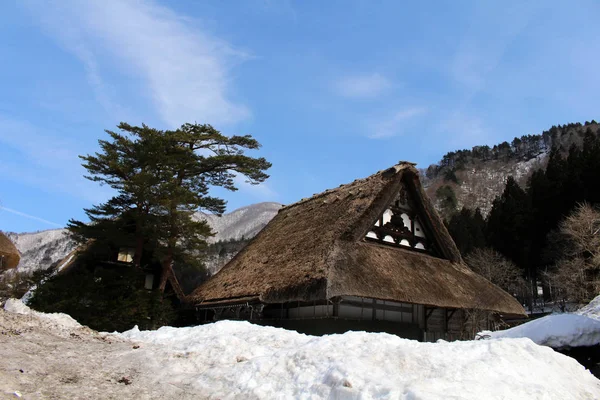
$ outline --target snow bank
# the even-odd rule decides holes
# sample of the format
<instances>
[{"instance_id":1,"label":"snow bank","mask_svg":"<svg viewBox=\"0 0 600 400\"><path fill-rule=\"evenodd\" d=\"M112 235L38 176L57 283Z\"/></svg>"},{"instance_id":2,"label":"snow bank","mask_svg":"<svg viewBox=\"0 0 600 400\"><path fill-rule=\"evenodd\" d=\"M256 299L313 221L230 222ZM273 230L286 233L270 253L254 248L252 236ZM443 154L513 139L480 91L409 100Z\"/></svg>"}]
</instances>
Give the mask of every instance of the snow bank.
<instances>
[{"instance_id":1,"label":"snow bank","mask_svg":"<svg viewBox=\"0 0 600 400\"><path fill-rule=\"evenodd\" d=\"M600 320L596 320L583 315L571 314L557 314L540 318L507 330L493 332L487 331L482 332L478 335L488 335L492 338L528 338L538 344L556 348L586 346L592 346L600 343Z\"/></svg>"},{"instance_id":2,"label":"snow bank","mask_svg":"<svg viewBox=\"0 0 600 400\"><path fill-rule=\"evenodd\" d=\"M506 330L493 332L487 331L479 332L479 336L494 338L528 338L538 344L557 348L587 346L591 346L600 344L600 296L598 296L586 306L574 313L558 314L549 315Z\"/></svg>"},{"instance_id":3,"label":"snow bank","mask_svg":"<svg viewBox=\"0 0 600 400\"><path fill-rule=\"evenodd\" d=\"M45 320L64 328L69 329L74 329L83 327L77 321L67 314L59 313L43 313L32 310L20 300L12 298L7 300L4 306L4 310L13 313L25 315L33 315L43 320Z\"/></svg>"},{"instance_id":4,"label":"snow bank","mask_svg":"<svg viewBox=\"0 0 600 400\"><path fill-rule=\"evenodd\" d=\"M575 314L586 316L595 319L600 320L600 295L596 297L587 305L575 312Z\"/></svg>"},{"instance_id":5,"label":"snow bank","mask_svg":"<svg viewBox=\"0 0 600 400\"><path fill-rule=\"evenodd\" d=\"M536 344L528 339L508 339L481 341L422 343L382 333L349 332L345 334L314 337L276 328L256 326L247 322L222 321L213 324L184 328L165 327L152 332L135 329L116 335L142 344L138 351L148 351L146 367L158 382L166 382L191 392L217 398L304 399L446 399L450 398L495 399L517 398L538 399L600 399L600 382L573 359Z\"/></svg>"}]
</instances>

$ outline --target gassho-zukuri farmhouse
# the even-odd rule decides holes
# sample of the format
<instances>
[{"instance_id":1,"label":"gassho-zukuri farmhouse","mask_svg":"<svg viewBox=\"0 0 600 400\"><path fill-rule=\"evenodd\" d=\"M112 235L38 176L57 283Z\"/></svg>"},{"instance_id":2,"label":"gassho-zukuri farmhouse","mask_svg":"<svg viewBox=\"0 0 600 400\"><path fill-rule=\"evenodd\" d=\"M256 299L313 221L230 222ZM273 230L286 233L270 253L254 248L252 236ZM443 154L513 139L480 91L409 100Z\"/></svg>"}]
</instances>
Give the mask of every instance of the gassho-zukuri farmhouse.
<instances>
[{"instance_id":1,"label":"gassho-zukuri farmhouse","mask_svg":"<svg viewBox=\"0 0 600 400\"><path fill-rule=\"evenodd\" d=\"M195 307L197 317L204 322L225 319L247 320L259 324L278 326L310 334L341 333L350 330L389 332L403 337L425 341L465 338L465 324L474 324L472 314L485 312L485 324L489 325L505 317L525 316L525 311L515 298L468 268L439 216L422 188L417 170L412 163L402 162L388 169L282 208L276 217L234 258L216 274L193 291L186 300Z\"/></svg>"}]
</instances>

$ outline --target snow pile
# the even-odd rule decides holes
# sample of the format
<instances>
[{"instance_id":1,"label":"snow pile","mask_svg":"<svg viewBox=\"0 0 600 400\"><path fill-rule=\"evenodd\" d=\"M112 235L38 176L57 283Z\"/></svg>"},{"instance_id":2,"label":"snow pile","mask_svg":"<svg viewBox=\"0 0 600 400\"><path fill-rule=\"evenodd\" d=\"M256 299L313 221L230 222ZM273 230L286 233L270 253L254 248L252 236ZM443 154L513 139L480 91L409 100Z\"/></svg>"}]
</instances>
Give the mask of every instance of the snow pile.
<instances>
[{"instance_id":1,"label":"snow pile","mask_svg":"<svg viewBox=\"0 0 600 400\"><path fill-rule=\"evenodd\" d=\"M493 332L487 331L481 332L479 336L488 336L492 338L528 338L538 344L557 348L587 346L592 346L600 343L600 320L593 319L586 316L574 314L557 314L540 318L507 330Z\"/></svg>"},{"instance_id":2,"label":"snow pile","mask_svg":"<svg viewBox=\"0 0 600 400\"><path fill-rule=\"evenodd\" d=\"M598 320L600 320L600 295L596 297L587 305L575 312L575 314L581 315Z\"/></svg>"},{"instance_id":3,"label":"snow pile","mask_svg":"<svg viewBox=\"0 0 600 400\"><path fill-rule=\"evenodd\" d=\"M54 325L68 329L75 329L83 327L77 321L67 314L61 313L43 313L32 310L20 300L16 299L8 299L4 306L4 310L13 313L24 315L32 315L37 317L40 319L53 323Z\"/></svg>"},{"instance_id":4,"label":"snow pile","mask_svg":"<svg viewBox=\"0 0 600 400\"><path fill-rule=\"evenodd\" d=\"M479 333L480 337L501 338L529 338L538 344L552 347L558 349L568 347L591 346L600 344L600 295L594 299L586 306L574 313L558 314L549 315L526 323L510 329L495 332L485 331Z\"/></svg>"},{"instance_id":5,"label":"snow pile","mask_svg":"<svg viewBox=\"0 0 600 400\"><path fill-rule=\"evenodd\" d=\"M454 399L600 399L600 382L573 359L525 339L505 339L481 341L422 343L383 333L349 332L345 334L313 337L277 328L257 326L247 322L225 321L201 326L182 328L164 327L155 331L140 331L136 328L123 333L103 334L81 327L66 315L36 313L17 300L10 300L0 315L0 393L11 394L19 391L25 398L111 398L184 399L207 398L234 399ZM63 332L54 327L62 326Z\"/></svg>"},{"instance_id":6,"label":"snow pile","mask_svg":"<svg viewBox=\"0 0 600 400\"><path fill-rule=\"evenodd\" d=\"M539 399L600 398L600 382L573 359L537 345L528 339L455 342L422 343L382 333L349 332L345 334L313 337L277 328L256 326L247 322L223 321L212 324L186 328L164 327L156 331L140 331L135 328L117 336L143 344L141 350L148 350L146 366L157 382L166 382L189 391L217 398L385 399L389 398L412 399L483 398L487 399L516 398Z\"/></svg>"}]
</instances>

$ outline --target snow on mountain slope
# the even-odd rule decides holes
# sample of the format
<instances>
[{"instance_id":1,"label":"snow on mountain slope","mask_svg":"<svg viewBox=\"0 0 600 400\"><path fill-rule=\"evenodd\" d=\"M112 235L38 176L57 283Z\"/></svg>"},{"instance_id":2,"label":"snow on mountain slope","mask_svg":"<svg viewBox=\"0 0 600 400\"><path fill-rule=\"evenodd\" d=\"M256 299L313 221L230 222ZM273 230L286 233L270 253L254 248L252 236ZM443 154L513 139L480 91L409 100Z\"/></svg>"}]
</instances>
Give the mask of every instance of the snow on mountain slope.
<instances>
[{"instance_id":1,"label":"snow on mountain slope","mask_svg":"<svg viewBox=\"0 0 600 400\"><path fill-rule=\"evenodd\" d=\"M31 233L6 233L21 253L22 257L17 271L27 273L49 268L52 264L63 259L75 248L75 244L66 234L66 229L55 229ZM220 217L212 214L197 213L195 217L207 220L212 229L217 233L214 237L209 238L209 242L226 241L231 239L252 238L276 215L282 204L277 203L266 202L251 205L235 210ZM209 259L214 265L209 265L209 269L214 270L218 269L223 263L218 256L209 255ZM234 255L228 254L227 261Z\"/></svg>"},{"instance_id":2,"label":"snow on mountain slope","mask_svg":"<svg viewBox=\"0 0 600 400\"><path fill-rule=\"evenodd\" d=\"M543 152L528 160L514 160L502 161L494 160L470 165L463 170L456 171L456 175L461 184L445 181L441 175L432 180L425 178L424 183L426 192L433 201L439 211L444 212L437 197L436 191L440 186L449 185L453 190L456 196L458 211L464 206L472 209L479 208L484 217L490 212L495 198L503 192L508 177L512 175L522 188L526 186L527 180L536 169L544 168L547 162L548 152Z\"/></svg>"},{"instance_id":3,"label":"snow on mountain slope","mask_svg":"<svg viewBox=\"0 0 600 400\"><path fill-rule=\"evenodd\" d=\"M55 229L31 233L16 233L8 232L7 235L13 242L17 248L21 253L21 260L17 268L17 272L28 273L32 273L37 270L41 270L49 268L52 264L64 258L75 248L75 244L67 235L66 229Z\"/></svg>"},{"instance_id":4,"label":"snow on mountain slope","mask_svg":"<svg viewBox=\"0 0 600 400\"><path fill-rule=\"evenodd\" d=\"M220 217L212 214L196 213L197 218L206 220L209 224L216 235L209 239L211 243L233 239L250 238L255 236L278 212L282 205L278 203L270 202L263 202L240 208L230 213L224 214Z\"/></svg>"},{"instance_id":5,"label":"snow on mountain slope","mask_svg":"<svg viewBox=\"0 0 600 400\"><path fill-rule=\"evenodd\" d=\"M459 210L464 206L472 209L479 208L485 217L492 208L493 201L504 189L508 176L513 176L521 187L525 187L528 179L535 170L546 166L551 149L555 147L566 157L571 146L575 145L581 148L584 144L584 137L588 134L600 135L600 124L593 122L579 123L555 126L539 135L527 135L520 138L515 137L512 143L505 142L494 146L476 146L471 149L458 150L445 154L439 163L422 170L421 178L428 196L433 200L436 207L442 214ZM449 195L447 190L440 192L441 198L438 198L437 190L444 186L450 187L456 198L456 210L447 210L447 202L443 200Z\"/></svg>"}]
</instances>

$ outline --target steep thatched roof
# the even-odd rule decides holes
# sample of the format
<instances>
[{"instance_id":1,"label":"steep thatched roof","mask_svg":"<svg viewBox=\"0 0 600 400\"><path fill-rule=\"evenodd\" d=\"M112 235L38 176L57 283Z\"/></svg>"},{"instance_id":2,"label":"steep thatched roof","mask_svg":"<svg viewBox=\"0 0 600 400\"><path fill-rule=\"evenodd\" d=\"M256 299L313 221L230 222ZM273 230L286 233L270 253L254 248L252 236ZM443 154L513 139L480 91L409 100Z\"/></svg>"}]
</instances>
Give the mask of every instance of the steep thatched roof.
<instances>
[{"instance_id":1,"label":"steep thatched roof","mask_svg":"<svg viewBox=\"0 0 600 400\"><path fill-rule=\"evenodd\" d=\"M267 303L322 300L344 295L358 296L452 308L479 308L507 314L524 314L524 310L514 298L468 268L463 262L459 252L440 218L421 187L417 171L411 163L402 163L389 169L314 196L283 208L273 220L232 260L210 279L197 288L187 299L194 304L230 303L243 298L245 302L251 299ZM412 250L378 244L364 240L366 234L378 218L398 194L402 185L410 192L427 231L432 238L439 258Z\"/></svg>"},{"instance_id":2,"label":"steep thatched roof","mask_svg":"<svg viewBox=\"0 0 600 400\"><path fill-rule=\"evenodd\" d=\"M15 268L19 264L20 258L20 253L12 242L4 233L0 232L0 255L3 259L1 266L2 266L2 269L8 269Z\"/></svg>"}]
</instances>

